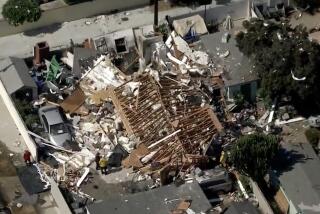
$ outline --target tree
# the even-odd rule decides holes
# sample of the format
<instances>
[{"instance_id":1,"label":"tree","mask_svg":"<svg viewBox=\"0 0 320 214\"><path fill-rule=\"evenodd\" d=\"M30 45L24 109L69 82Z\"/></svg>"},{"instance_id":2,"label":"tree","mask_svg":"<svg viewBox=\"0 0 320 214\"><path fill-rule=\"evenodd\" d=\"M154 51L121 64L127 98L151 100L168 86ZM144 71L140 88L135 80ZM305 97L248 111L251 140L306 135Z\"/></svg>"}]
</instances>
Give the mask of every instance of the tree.
<instances>
[{"instance_id":1,"label":"tree","mask_svg":"<svg viewBox=\"0 0 320 214\"><path fill-rule=\"evenodd\" d=\"M25 21L29 22L33 22L38 21L41 15L41 10L37 1L35 0L8 0L4 5L3 7L2 14L5 19L9 22L9 24L16 26L22 25Z\"/></svg>"},{"instance_id":2,"label":"tree","mask_svg":"<svg viewBox=\"0 0 320 214\"><path fill-rule=\"evenodd\" d=\"M319 149L318 145L319 146L320 135L320 131L318 129L314 128L310 128L305 131L305 135L308 141L313 147L313 148L317 150Z\"/></svg>"},{"instance_id":3,"label":"tree","mask_svg":"<svg viewBox=\"0 0 320 214\"><path fill-rule=\"evenodd\" d=\"M39 124L40 122L39 117L37 114L37 110L33 107L31 103L25 100L21 100L14 98L13 100L18 111L25 123L27 127L27 128L32 130L33 125L35 124Z\"/></svg>"},{"instance_id":4,"label":"tree","mask_svg":"<svg viewBox=\"0 0 320 214\"><path fill-rule=\"evenodd\" d=\"M232 147L231 152L230 159L234 166L240 173L250 177L254 180L261 181L267 173L270 167L271 161L273 160L279 149L278 141L276 137L272 135L256 134L241 136L237 143Z\"/></svg>"},{"instance_id":5,"label":"tree","mask_svg":"<svg viewBox=\"0 0 320 214\"><path fill-rule=\"evenodd\" d=\"M320 109L320 85L318 84L320 80L320 73L319 69L320 63L320 44L308 40L308 34L305 27L299 26L295 28L291 28L287 22L279 23L268 22L263 20L253 19L250 21L245 21L243 25L247 32L240 32L236 38L237 44L240 50L247 56L251 58L255 66L255 71L261 79L262 94L272 99L283 96L292 97L293 105L304 113L308 111L316 111Z\"/></svg>"},{"instance_id":6,"label":"tree","mask_svg":"<svg viewBox=\"0 0 320 214\"><path fill-rule=\"evenodd\" d=\"M308 8L308 6L310 10L312 10L319 6L320 5L319 0L294 0L294 3L297 7L302 8Z\"/></svg>"}]
</instances>

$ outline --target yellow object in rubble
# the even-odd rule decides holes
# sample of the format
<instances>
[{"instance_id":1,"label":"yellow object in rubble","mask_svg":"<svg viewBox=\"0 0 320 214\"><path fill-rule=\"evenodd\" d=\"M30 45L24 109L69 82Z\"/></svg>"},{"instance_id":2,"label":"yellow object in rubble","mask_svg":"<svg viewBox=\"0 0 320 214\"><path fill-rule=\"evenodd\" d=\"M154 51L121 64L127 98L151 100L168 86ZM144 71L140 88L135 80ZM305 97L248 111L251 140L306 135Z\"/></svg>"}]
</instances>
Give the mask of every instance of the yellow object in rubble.
<instances>
[{"instance_id":1,"label":"yellow object in rubble","mask_svg":"<svg viewBox=\"0 0 320 214\"><path fill-rule=\"evenodd\" d=\"M105 158L101 158L99 162L99 166L102 168L106 167L107 165L107 160Z\"/></svg>"}]
</instances>

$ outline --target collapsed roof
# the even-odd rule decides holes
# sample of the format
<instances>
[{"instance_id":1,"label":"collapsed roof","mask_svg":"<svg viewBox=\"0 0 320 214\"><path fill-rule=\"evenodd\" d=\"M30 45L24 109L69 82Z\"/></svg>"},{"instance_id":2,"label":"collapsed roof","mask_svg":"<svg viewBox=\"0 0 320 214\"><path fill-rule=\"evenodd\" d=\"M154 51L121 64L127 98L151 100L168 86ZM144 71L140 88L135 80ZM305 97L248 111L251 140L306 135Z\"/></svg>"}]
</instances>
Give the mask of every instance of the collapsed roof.
<instances>
[{"instance_id":1,"label":"collapsed roof","mask_svg":"<svg viewBox=\"0 0 320 214\"><path fill-rule=\"evenodd\" d=\"M132 166L136 168L145 168L141 171L156 171L165 167L177 166L185 169L194 164L200 164L208 159L200 153L200 149L212 141L218 132L222 130L222 126L214 113L210 107L206 106L201 93L187 86L178 84L174 79L163 77L160 78L159 85L149 75L142 75L135 79L111 90L110 95L115 107L119 113L125 127L129 134L133 134L140 139L138 148L132 152L123 164L128 167ZM157 166L153 167L156 162Z\"/></svg>"}]
</instances>

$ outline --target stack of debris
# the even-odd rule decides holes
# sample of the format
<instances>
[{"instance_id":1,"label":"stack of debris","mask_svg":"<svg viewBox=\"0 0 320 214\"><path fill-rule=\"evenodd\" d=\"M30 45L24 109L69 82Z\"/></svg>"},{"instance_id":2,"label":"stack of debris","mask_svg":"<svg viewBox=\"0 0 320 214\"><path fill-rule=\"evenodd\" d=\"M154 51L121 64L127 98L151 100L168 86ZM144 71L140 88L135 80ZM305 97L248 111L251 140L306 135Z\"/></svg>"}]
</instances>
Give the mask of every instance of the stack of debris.
<instances>
[{"instance_id":1,"label":"stack of debris","mask_svg":"<svg viewBox=\"0 0 320 214\"><path fill-rule=\"evenodd\" d=\"M208 166L209 160L206 151L213 142L223 142L220 134L224 129L220 122L229 121L223 94L223 81L220 73L216 71L207 54L197 43L189 44L180 36L174 30L168 37L165 43L156 37L152 45L146 45L151 50L150 64L146 66L146 59L141 55L138 61L135 56L130 61L135 62L139 61L139 66L132 75L123 64L117 64L117 59L125 56L115 51L105 51L106 55L97 53L90 53L87 58L79 59L70 52L62 59L72 71L74 77L72 83L65 87L60 86L64 72L57 61L53 60L49 67L53 64L51 86L52 94L59 94L58 100L49 102L60 106L72 124L70 124L74 134L74 141L79 144L81 151L77 152L60 149L49 154L59 163L59 167L54 170L48 165L44 167L45 171L70 190L77 191L89 172L89 167L98 152L103 156L110 157L119 149L125 153L120 160L123 167L132 168L140 174L150 176L163 184L168 182L171 178L180 176L182 172L188 174L194 168ZM74 63L75 57L80 61ZM130 66L131 71L136 66ZM230 133L230 143L233 138Z\"/></svg>"}]
</instances>

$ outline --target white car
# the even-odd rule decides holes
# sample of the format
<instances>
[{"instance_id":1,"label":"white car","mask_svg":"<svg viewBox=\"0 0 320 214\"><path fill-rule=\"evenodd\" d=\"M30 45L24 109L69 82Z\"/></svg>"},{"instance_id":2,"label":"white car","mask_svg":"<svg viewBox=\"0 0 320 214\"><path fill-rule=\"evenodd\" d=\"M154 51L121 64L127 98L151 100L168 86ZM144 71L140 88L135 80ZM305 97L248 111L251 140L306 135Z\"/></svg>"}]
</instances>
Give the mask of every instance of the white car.
<instances>
[{"instance_id":1,"label":"white car","mask_svg":"<svg viewBox=\"0 0 320 214\"><path fill-rule=\"evenodd\" d=\"M58 107L54 106L45 106L40 108L38 112L40 119L40 120L43 125L46 132L48 133L50 142L54 145L58 146L63 147L65 143L69 141L70 142L72 138L70 131L66 124L66 122L63 116L63 114Z\"/></svg>"}]
</instances>

